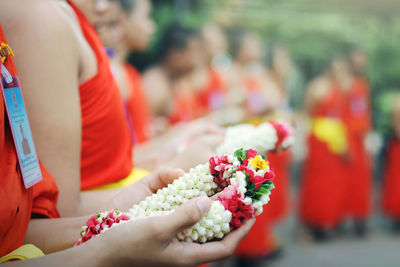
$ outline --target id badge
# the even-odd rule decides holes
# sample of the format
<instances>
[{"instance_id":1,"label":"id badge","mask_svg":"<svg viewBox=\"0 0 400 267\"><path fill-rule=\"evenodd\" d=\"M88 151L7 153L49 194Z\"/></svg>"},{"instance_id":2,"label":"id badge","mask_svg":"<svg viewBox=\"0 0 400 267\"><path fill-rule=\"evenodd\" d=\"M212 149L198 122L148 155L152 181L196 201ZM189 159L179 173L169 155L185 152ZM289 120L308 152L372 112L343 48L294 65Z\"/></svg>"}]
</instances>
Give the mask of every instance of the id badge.
<instances>
[{"instance_id":1,"label":"id badge","mask_svg":"<svg viewBox=\"0 0 400 267\"><path fill-rule=\"evenodd\" d=\"M18 77L16 76L8 76L7 81L10 81L10 77L12 77L12 82L6 82L6 78L3 74L0 82L4 100L13 137L14 143L25 188L29 188L35 184L42 180L42 175L32 136L31 129L29 123Z\"/></svg>"}]
</instances>

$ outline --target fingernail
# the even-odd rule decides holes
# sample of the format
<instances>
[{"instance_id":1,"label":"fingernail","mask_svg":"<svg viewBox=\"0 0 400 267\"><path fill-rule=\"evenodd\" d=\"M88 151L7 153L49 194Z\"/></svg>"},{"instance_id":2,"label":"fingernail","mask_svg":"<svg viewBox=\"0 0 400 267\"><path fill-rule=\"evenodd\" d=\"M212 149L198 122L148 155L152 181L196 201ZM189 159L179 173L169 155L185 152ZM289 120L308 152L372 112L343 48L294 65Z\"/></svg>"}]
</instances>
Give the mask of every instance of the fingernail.
<instances>
[{"instance_id":1,"label":"fingernail","mask_svg":"<svg viewBox=\"0 0 400 267\"><path fill-rule=\"evenodd\" d=\"M203 197L199 198L196 202L196 203L200 210L202 214L203 214L207 213L211 205L211 202L209 198L207 197Z\"/></svg>"}]
</instances>

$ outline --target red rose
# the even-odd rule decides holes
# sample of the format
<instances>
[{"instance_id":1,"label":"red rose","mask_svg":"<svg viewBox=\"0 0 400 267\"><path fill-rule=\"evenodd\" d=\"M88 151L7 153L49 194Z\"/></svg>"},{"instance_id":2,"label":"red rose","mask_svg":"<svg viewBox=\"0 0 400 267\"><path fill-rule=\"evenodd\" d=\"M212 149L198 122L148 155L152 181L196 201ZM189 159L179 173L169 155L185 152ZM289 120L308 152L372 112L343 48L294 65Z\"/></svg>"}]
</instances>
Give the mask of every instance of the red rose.
<instances>
[{"instance_id":1,"label":"red rose","mask_svg":"<svg viewBox=\"0 0 400 267\"><path fill-rule=\"evenodd\" d=\"M275 177L275 173L274 173L273 169L270 169L270 171L265 173L264 176L265 180L269 181L273 181Z\"/></svg>"},{"instance_id":2,"label":"red rose","mask_svg":"<svg viewBox=\"0 0 400 267\"><path fill-rule=\"evenodd\" d=\"M246 153L247 159L256 157L257 156L257 152L256 150L248 149Z\"/></svg>"},{"instance_id":3,"label":"red rose","mask_svg":"<svg viewBox=\"0 0 400 267\"><path fill-rule=\"evenodd\" d=\"M253 176L249 178L250 182L252 182L255 186L255 190L256 190L267 180L264 177L260 176L256 175L258 176Z\"/></svg>"},{"instance_id":4,"label":"red rose","mask_svg":"<svg viewBox=\"0 0 400 267\"><path fill-rule=\"evenodd\" d=\"M232 214L232 218L230 222L231 229L237 228L241 226L245 220L254 217L254 211L252 205L246 205L238 196L237 192L237 188L231 185L224 189L223 193L217 199L222 203L226 210L229 210Z\"/></svg>"}]
</instances>

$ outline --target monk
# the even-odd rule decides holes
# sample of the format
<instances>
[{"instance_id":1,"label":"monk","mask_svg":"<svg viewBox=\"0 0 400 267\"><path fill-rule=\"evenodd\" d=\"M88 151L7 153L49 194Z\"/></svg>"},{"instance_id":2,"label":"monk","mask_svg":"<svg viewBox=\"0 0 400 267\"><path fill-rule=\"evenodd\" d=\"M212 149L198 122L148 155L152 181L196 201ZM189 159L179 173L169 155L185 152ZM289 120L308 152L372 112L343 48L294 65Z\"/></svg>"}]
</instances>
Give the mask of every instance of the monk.
<instances>
[{"instance_id":1,"label":"monk","mask_svg":"<svg viewBox=\"0 0 400 267\"><path fill-rule=\"evenodd\" d=\"M0 225L0 262L12 261L39 257L31 260L15 263L20 265L39 266L55 265L61 262L67 262L75 266L91 266L128 264L133 265L161 265L165 264L182 265L196 264L217 259L228 256L245 232L251 225L251 221L242 228L224 239L228 243L214 242L206 245L188 244L176 242L175 237L176 233L198 221L209 208L211 203L207 198L201 198L188 202L171 215L126 223L122 226L111 229L109 233L88 242L84 245L71 249L72 244L76 241L76 235L88 217L57 219L31 219L31 217L57 217L58 213L55 207L57 199L57 190L38 195L36 190L43 192L46 185L55 184L53 178L41 164L41 169L43 180L27 190L24 186L14 146L9 122L6 116L3 95L0 93L0 152L2 156L0 160L1 187L0 198L1 202ZM34 16L32 12L37 5L50 11L59 12L53 2L43 1L28 1L22 0L17 3L13 1L4 1L0 16L10 22L25 6L31 12L23 18L31 23L19 28L10 27L15 31L23 29L34 22L43 22L43 16ZM157 189L165 186L172 177L164 176L147 178L141 183L135 185L138 191L130 193L137 196L142 195L138 200L143 199L143 194L147 195ZM18 75L12 57L6 57L0 68L5 68L14 76ZM0 43L8 44L0 24ZM44 257L42 250L46 253L64 250ZM32 245L20 247L25 243L34 243L39 249ZM14 26L21 22L20 18L15 22ZM42 204L47 201L47 205Z\"/></svg>"},{"instance_id":2,"label":"monk","mask_svg":"<svg viewBox=\"0 0 400 267\"><path fill-rule=\"evenodd\" d=\"M346 105L345 96L350 89L352 80L349 74L349 68L347 62L339 57L332 60L324 74L314 80L307 89L305 101L305 108L311 119L311 131L308 138L308 154L304 162L299 200L299 212L300 220L306 227L314 241L324 241L328 240L332 232L344 219L347 202L347 193L349 174L348 161L349 155L348 138L344 118Z\"/></svg>"},{"instance_id":3,"label":"monk","mask_svg":"<svg viewBox=\"0 0 400 267\"><path fill-rule=\"evenodd\" d=\"M204 48L199 51L201 54L201 59L195 69L190 76L192 86L194 87L199 98L204 115L208 115L214 111L220 110L227 105L227 94L226 87L223 75L224 75L224 68L219 61L221 61L226 53L228 46L226 38L222 30L215 25L208 24L204 26L201 31L202 47Z\"/></svg>"},{"instance_id":4,"label":"monk","mask_svg":"<svg viewBox=\"0 0 400 267\"><path fill-rule=\"evenodd\" d=\"M400 203L399 199L400 189L400 171L399 167L400 153L400 95L397 94L393 102L392 123L393 131L393 135L387 146L386 153L384 173L384 180L382 194L382 208L385 213L392 221L393 225L393 229L395 233L400 233Z\"/></svg>"},{"instance_id":5,"label":"monk","mask_svg":"<svg viewBox=\"0 0 400 267\"><path fill-rule=\"evenodd\" d=\"M160 45L160 52L158 56L158 63L146 71L143 78L153 116L167 119L169 123L174 124L180 122L188 122L201 117L201 109L195 94L190 85L184 77L193 70L198 60L198 52L200 45L200 41L196 32L182 27L178 25L172 25L165 30Z\"/></svg>"},{"instance_id":6,"label":"monk","mask_svg":"<svg viewBox=\"0 0 400 267\"><path fill-rule=\"evenodd\" d=\"M346 122L351 142L353 148L353 152L350 169L352 173L349 186L349 205L348 215L354 222L354 233L359 237L365 236L367 231L366 222L371 212L372 190L372 161L365 147L365 140L368 133L371 129L372 124L371 119L370 94L369 85L364 73L367 60L365 52L358 48L354 48L349 55L349 59L352 68L353 82L352 88L347 95L347 101Z\"/></svg>"},{"instance_id":7,"label":"monk","mask_svg":"<svg viewBox=\"0 0 400 267\"><path fill-rule=\"evenodd\" d=\"M241 106L245 113L245 117L249 119L262 116L267 112L271 110L272 106L269 106L267 102L268 97L265 89L266 83L264 69L261 62L262 51L260 38L255 33L239 30L235 30L228 35L232 38L231 52L233 59L233 63L228 75L228 84L231 103Z\"/></svg>"},{"instance_id":8,"label":"monk","mask_svg":"<svg viewBox=\"0 0 400 267\"><path fill-rule=\"evenodd\" d=\"M141 74L131 65L126 61L129 51L143 52L148 46L154 30L154 24L150 17L151 5L149 1L126 0L112 2L109 9L102 18L103 26L98 28L99 35L108 49L112 49L111 66L129 115L128 123L132 126L131 130L134 141L134 162L135 166L134 175L139 172L145 172L142 168L149 171L166 166L179 167L187 170L196 165L207 161L213 151L204 142L214 146L221 140L223 131L210 123L202 122L195 122L188 124L169 128L166 132L153 136L150 140L152 122L145 89L142 84ZM180 154L177 148L183 145L188 147Z\"/></svg>"},{"instance_id":9,"label":"monk","mask_svg":"<svg viewBox=\"0 0 400 267\"><path fill-rule=\"evenodd\" d=\"M263 213L258 217L257 221L252 229L246 237L239 245L237 250L237 254L242 257L241 262L250 264L250 261L257 262L261 262L272 258L278 256L282 248L279 240L273 233L275 225L284 218L288 210L290 197L289 196L290 190L289 186L290 180L290 151L279 151L279 152L269 153L267 157L274 169L276 176L276 190L269 203L265 208ZM274 45L269 48L268 63L268 67L265 74L265 87L259 88L267 96L271 96L266 99L270 108L268 112L265 112L264 116L269 119L284 119L290 122L290 110L288 103L286 89L286 80L290 70L291 64L288 52L285 47L278 45ZM257 244L255 248L249 244Z\"/></svg>"}]
</instances>

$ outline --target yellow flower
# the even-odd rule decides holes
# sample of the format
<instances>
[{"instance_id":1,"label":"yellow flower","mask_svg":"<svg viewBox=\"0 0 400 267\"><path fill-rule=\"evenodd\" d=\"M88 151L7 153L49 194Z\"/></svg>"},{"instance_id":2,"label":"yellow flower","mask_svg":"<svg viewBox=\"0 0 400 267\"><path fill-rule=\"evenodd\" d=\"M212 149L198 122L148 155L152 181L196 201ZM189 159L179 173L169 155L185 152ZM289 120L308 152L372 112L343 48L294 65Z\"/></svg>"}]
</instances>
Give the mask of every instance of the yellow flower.
<instances>
[{"instance_id":1,"label":"yellow flower","mask_svg":"<svg viewBox=\"0 0 400 267\"><path fill-rule=\"evenodd\" d=\"M249 159L249 163L257 169L266 170L268 168L269 162L265 160L259 155L255 156L257 157L251 158Z\"/></svg>"}]
</instances>

